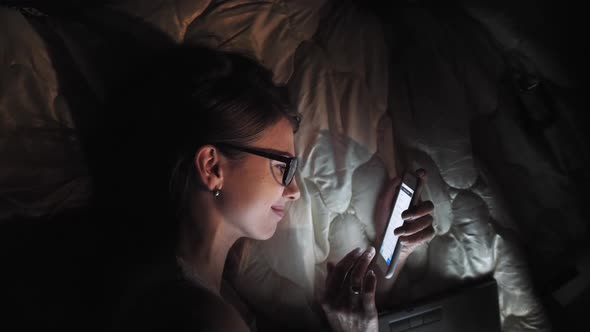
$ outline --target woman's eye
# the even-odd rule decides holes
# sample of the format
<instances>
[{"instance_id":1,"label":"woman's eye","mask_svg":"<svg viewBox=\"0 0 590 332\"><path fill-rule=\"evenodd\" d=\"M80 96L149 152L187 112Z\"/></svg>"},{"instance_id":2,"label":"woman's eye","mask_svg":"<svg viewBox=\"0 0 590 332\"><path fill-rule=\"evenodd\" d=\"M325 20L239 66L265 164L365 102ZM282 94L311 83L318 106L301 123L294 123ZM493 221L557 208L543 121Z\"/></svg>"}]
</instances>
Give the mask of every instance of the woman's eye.
<instances>
[{"instance_id":1,"label":"woman's eye","mask_svg":"<svg viewBox=\"0 0 590 332\"><path fill-rule=\"evenodd\" d=\"M279 169L281 172L282 175L285 172L286 168L286 166L284 165L276 165L275 167Z\"/></svg>"}]
</instances>

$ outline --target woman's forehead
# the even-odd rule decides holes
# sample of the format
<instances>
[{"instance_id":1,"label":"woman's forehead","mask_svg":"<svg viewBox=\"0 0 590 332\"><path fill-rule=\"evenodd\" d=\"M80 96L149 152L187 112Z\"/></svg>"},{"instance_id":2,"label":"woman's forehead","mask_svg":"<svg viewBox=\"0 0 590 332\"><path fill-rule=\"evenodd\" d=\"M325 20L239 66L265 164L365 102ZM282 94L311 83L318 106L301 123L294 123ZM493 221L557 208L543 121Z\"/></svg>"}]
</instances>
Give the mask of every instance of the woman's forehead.
<instances>
[{"instance_id":1,"label":"woman's forehead","mask_svg":"<svg viewBox=\"0 0 590 332\"><path fill-rule=\"evenodd\" d=\"M266 129L260 139L256 142L256 146L261 147L282 155L293 156L295 155L294 146L294 141L293 128L290 122L286 119L282 119L272 126Z\"/></svg>"}]
</instances>

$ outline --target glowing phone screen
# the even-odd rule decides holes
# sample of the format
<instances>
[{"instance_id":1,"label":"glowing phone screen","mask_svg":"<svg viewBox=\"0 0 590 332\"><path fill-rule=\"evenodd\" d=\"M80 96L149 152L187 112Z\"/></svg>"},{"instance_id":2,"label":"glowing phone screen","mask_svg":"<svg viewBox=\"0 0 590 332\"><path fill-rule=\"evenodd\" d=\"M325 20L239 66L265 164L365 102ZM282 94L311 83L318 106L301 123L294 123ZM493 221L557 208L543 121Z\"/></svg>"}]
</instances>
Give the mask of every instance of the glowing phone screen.
<instances>
[{"instance_id":1,"label":"glowing phone screen","mask_svg":"<svg viewBox=\"0 0 590 332\"><path fill-rule=\"evenodd\" d=\"M414 190L402 182L401 188L394 205L393 211L388 224L383 242L379 252L389 266L395 249L398 242L398 236L394 235L394 230L403 224L403 220L401 216L402 212L409 208L414 191Z\"/></svg>"}]
</instances>

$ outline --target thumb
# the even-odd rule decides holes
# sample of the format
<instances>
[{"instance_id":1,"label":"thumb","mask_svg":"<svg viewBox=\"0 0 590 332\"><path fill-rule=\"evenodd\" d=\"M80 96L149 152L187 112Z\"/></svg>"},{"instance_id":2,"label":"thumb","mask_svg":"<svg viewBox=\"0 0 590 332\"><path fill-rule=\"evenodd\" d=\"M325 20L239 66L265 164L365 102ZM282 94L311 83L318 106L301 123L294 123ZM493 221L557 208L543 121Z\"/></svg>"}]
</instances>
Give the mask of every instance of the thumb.
<instances>
[{"instance_id":1,"label":"thumb","mask_svg":"<svg viewBox=\"0 0 590 332\"><path fill-rule=\"evenodd\" d=\"M397 189L401 183L402 179L401 177L395 177L386 183L382 197L384 201L394 203L392 202L396 193Z\"/></svg>"},{"instance_id":2,"label":"thumb","mask_svg":"<svg viewBox=\"0 0 590 332\"><path fill-rule=\"evenodd\" d=\"M416 189L414 193L413 206L422 202L421 196L423 188L427 181L427 173L425 169L420 168L414 172L418 179L418 184Z\"/></svg>"}]
</instances>

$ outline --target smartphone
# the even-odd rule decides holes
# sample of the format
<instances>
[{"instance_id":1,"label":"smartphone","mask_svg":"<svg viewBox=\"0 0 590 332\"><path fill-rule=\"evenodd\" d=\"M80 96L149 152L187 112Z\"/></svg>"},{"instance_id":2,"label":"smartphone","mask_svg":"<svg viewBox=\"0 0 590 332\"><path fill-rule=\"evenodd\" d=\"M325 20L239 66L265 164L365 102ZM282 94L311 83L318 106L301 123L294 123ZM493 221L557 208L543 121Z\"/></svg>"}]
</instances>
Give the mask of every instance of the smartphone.
<instances>
[{"instance_id":1,"label":"smartphone","mask_svg":"<svg viewBox=\"0 0 590 332\"><path fill-rule=\"evenodd\" d=\"M402 225L404 221L401 216L402 213L414 204L414 197L418 196L414 194L418 186L418 178L413 174L406 172L403 177L395 197L392 211L387 224L385 233L378 252L377 264L382 271L385 271L385 278L391 278L394 274L399 256L400 252L399 240L399 236L394 235L394 230Z\"/></svg>"}]
</instances>

